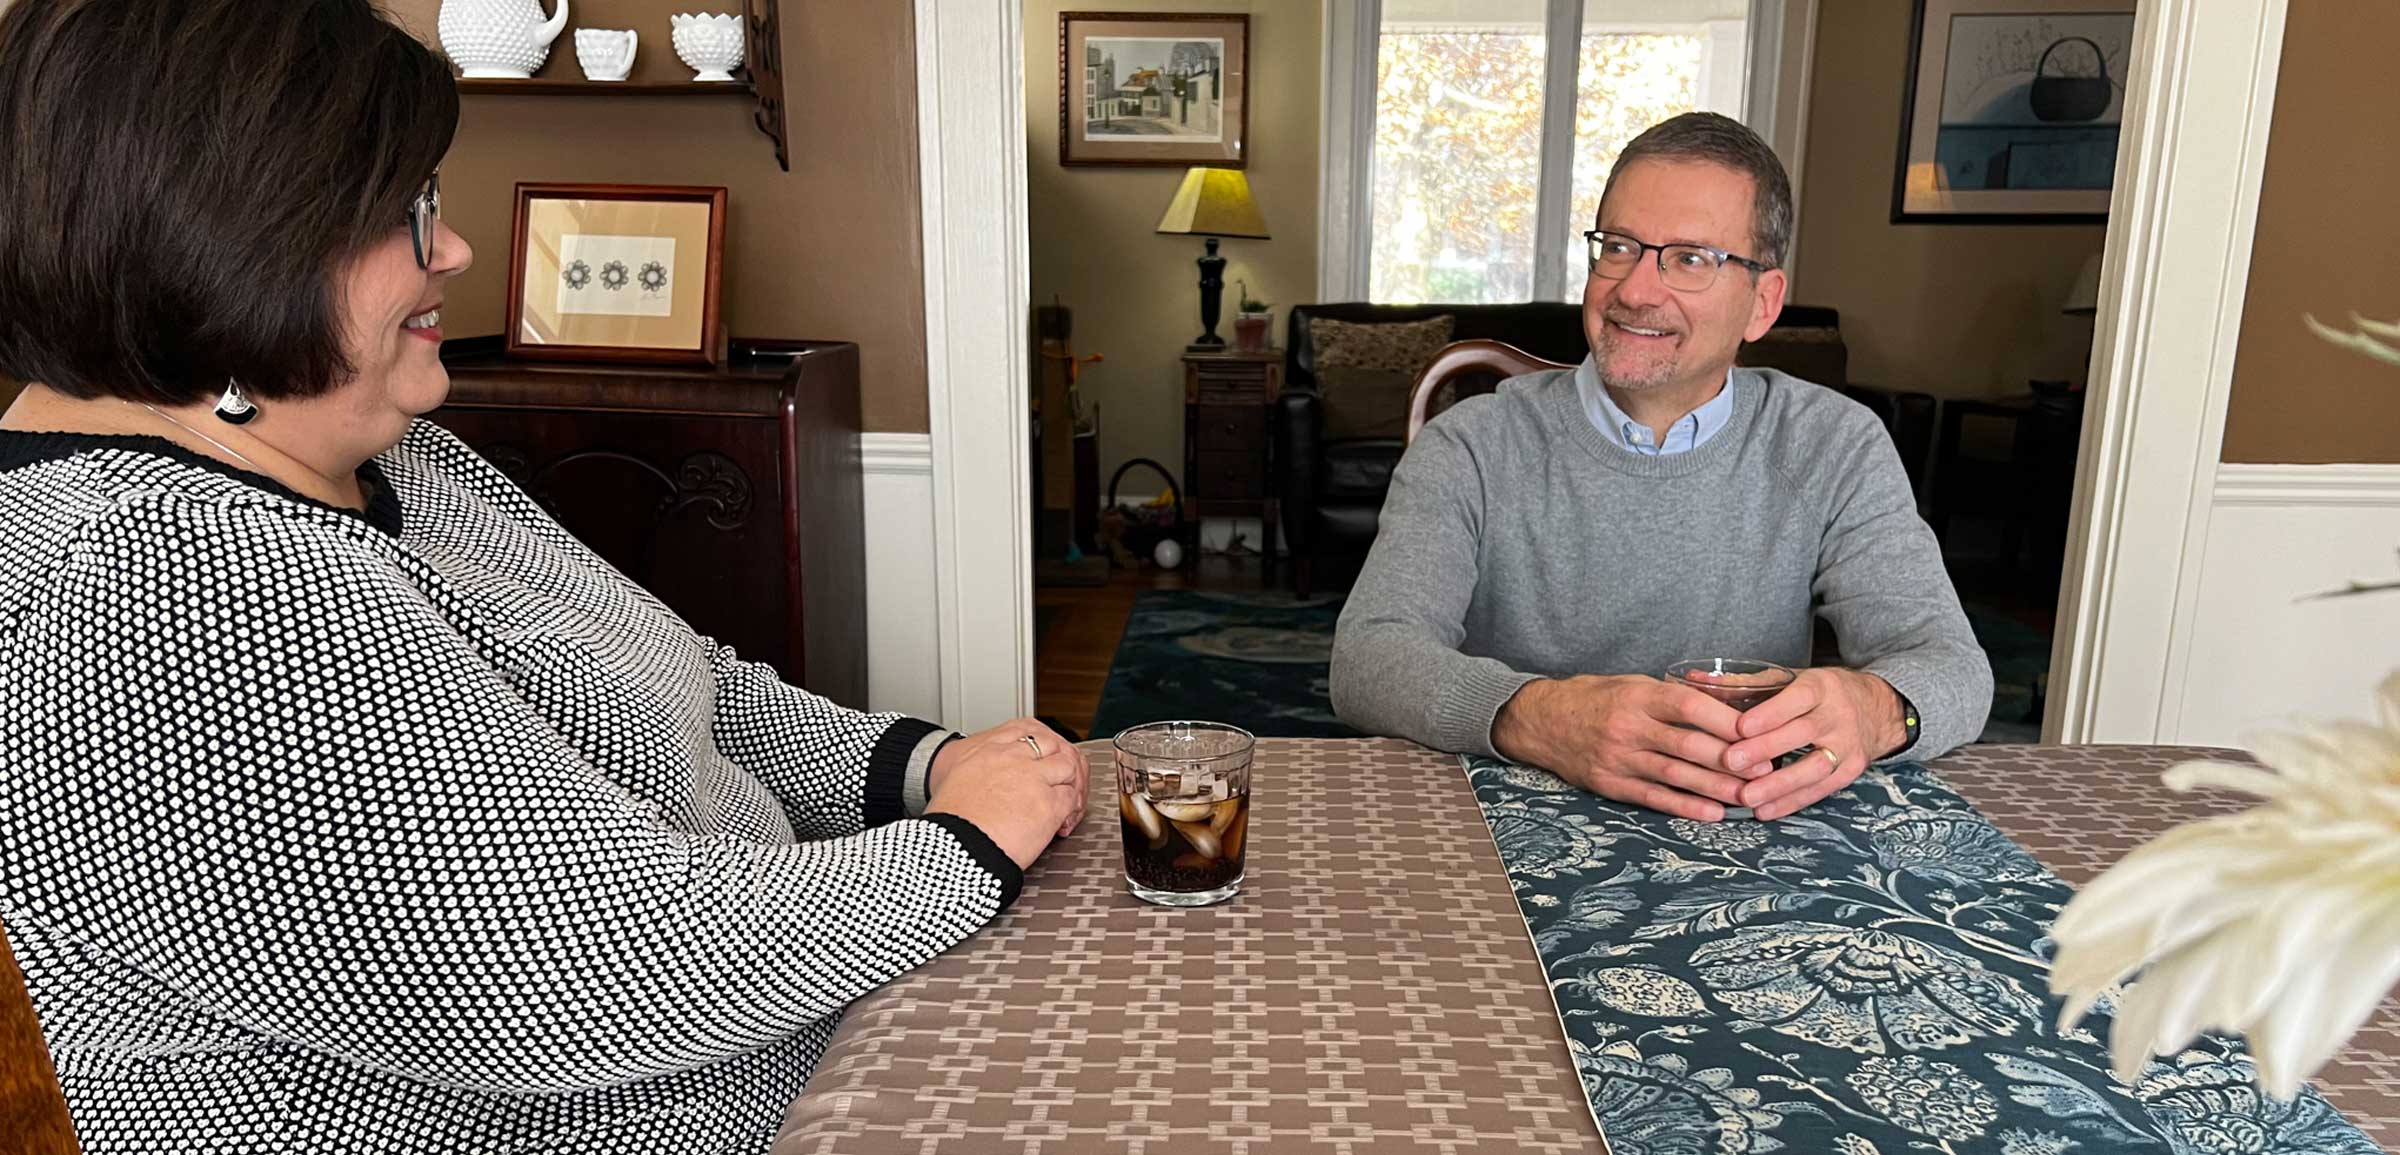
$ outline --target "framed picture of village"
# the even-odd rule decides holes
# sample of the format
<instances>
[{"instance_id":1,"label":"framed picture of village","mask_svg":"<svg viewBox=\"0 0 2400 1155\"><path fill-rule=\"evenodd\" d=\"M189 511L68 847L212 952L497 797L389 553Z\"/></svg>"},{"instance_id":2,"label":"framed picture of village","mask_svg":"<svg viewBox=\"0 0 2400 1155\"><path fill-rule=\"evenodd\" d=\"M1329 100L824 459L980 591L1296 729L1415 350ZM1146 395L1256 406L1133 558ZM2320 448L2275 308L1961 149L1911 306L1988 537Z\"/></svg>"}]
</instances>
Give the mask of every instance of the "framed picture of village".
<instances>
[{"instance_id":1,"label":"framed picture of village","mask_svg":"<svg viewBox=\"0 0 2400 1155\"><path fill-rule=\"evenodd\" d=\"M1248 14L1156 14L1105 12L1061 13L1060 68L1060 164L1245 167L1247 114L1246 70L1249 26Z\"/></svg>"}]
</instances>

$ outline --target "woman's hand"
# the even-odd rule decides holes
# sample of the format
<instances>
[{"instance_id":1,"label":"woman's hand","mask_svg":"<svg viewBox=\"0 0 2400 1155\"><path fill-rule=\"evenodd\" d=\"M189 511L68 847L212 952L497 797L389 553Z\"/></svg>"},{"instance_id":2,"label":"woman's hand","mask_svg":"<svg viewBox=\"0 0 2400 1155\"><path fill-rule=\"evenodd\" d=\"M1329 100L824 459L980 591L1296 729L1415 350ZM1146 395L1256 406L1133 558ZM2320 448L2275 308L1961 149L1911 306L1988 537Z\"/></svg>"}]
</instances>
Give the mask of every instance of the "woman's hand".
<instances>
[{"instance_id":1,"label":"woman's hand","mask_svg":"<svg viewBox=\"0 0 2400 1155\"><path fill-rule=\"evenodd\" d=\"M1090 769L1083 753L1037 720L1020 718L948 743L938 752L928 773L929 813L950 813L971 822L993 839L1020 867L1029 867L1054 839L1071 833L1083 818Z\"/></svg>"}]
</instances>

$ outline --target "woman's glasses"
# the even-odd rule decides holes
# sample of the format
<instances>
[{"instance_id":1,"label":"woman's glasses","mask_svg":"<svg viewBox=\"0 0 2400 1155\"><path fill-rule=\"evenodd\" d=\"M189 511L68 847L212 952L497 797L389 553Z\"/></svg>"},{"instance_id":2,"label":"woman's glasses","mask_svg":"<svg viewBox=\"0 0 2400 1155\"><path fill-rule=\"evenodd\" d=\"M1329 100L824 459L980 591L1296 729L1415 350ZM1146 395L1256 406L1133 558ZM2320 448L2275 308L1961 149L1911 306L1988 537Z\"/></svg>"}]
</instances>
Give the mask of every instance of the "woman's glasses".
<instances>
[{"instance_id":1,"label":"woman's glasses","mask_svg":"<svg viewBox=\"0 0 2400 1155\"><path fill-rule=\"evenodd\" d=\"M429 269L433 262L436 224L442 214L438 170L428 178L424 186L409 204L407 215L415 261L421 269Z\"/></svg>"}]
</instances>

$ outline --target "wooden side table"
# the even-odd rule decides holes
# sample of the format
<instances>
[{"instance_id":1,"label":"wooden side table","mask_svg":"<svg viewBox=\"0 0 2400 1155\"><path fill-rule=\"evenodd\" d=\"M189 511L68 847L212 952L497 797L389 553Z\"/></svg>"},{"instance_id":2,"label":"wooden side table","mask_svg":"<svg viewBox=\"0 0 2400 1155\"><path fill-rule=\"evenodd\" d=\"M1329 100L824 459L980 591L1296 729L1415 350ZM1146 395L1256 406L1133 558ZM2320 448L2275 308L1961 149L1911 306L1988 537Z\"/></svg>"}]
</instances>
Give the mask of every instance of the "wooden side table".
<instances>
[{"instance_id":1,"label":"wooden side table","mask_svg":"<svg viewBox=\"0 0 2400 1155\"><path fill-rule=\"evenodd\" d=\"M1932 482L1929 520L1939 539L1947 544L1956 515L1997 515L2002 519L2004 562L2011 567L2031 564L2031 576L2048 583L2062 570L2081 428L2083 394L2075 393L2046 398L2031 395L1986 399L1944 400ZM2009 426L2008 456L1999 460L1985 460L1964 452L1964 424L1969 420L2002 422ZM2027 533L2035 535L2030 559L2025 548Z\"/></svg>"},{"instance_id":2,"label":"wooden side table","mask_svg":"<svg viewBox=\"0 0 2400 1155\"><path fill-rule=\"evenodd\" d=\"M1271 459L1270 410L1282 387L1283 351L1271 348L1257 351L1231 351L1185 354L1186 402L1185 515L1193 521L1208 517L1256 517L1262 523L1261 557L1269 569L1275 564L1279 508L1270 495Z\"/></svg>"}]
</instances>

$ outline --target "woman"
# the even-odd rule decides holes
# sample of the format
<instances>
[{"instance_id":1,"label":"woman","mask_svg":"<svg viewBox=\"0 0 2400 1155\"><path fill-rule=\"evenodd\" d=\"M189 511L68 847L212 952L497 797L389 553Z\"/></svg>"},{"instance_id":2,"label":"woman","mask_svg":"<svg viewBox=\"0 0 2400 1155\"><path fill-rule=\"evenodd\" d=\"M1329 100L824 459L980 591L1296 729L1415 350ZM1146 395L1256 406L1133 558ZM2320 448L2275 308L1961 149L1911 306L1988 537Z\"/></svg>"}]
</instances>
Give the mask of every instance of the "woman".
<instances>
[{"instance_id":1,"label":"woman","mask_svg":"<svg viewBox=\"0 0 2400 1155\"><path fill-rule=\"evenodd\" d=\"M0 27L0 374L31 383L0 423L0 910L25 969L85 1151L763 1151L846 1003L969 936L1014 900L1024 867L1079 821L1087 768L1074 748L1026 720L961 739L922 722L835 708L702 637L578 544L500 474L422 416L444 399L438 309L472 253L440 220L434 172L454 130L458 104L447 66L359 0L15 0Z\"/></svg>"}]
</instances>

